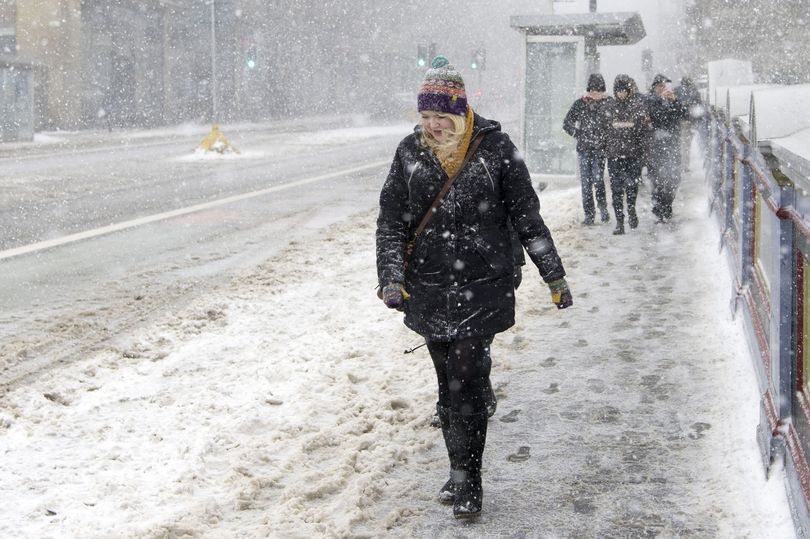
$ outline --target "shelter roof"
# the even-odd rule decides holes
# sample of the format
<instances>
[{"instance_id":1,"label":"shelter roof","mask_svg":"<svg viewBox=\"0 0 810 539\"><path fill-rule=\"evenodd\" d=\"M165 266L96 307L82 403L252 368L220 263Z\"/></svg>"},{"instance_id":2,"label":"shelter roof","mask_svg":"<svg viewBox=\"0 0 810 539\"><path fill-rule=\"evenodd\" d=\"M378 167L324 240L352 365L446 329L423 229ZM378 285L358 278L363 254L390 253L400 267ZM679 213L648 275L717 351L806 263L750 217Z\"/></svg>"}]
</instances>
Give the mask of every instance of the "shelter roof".
<instances>
[{"instance_id":1,"label":"shelter roof","mask_svg":"<svg viewBox=\"0 0 810 539\"><path fill-rule=\"evenodd\" d=\"M642 20L639 14L635 12L613 12L611 13L583 13L575 14L512 16L510 20L510 27L523 31L528 35L563 36L584 36L595 41L597 45L622 45L633 44L641 40L646 34Z\"/></svg>"}]
</instances>

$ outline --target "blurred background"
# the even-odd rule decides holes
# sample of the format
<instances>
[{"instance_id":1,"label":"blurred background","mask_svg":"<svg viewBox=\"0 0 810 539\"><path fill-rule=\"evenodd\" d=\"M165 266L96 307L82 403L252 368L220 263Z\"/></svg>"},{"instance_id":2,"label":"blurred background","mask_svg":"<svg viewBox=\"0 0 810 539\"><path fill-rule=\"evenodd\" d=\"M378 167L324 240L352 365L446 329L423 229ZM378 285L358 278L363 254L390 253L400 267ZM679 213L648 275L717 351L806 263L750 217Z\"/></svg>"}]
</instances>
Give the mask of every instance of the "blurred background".
<instances>
[{"instance_id":1,"label":"blurred background","mask_svg":"<svg viewBox=\"0 0 810 539\"><path fill-rule=\"evenodd\" d=\"M590 0L425 1L295 0L0 0L0 65L6 109L15 96L31 96L36 130L93 128L107 125L141 127L203 121L256 121L336 113L358 113L381 119L402 120L413 107L416 89L433 52L447 55L464 76L473 105L490 116L518 117L522 36L508 24L512 15L588 12ZM642 82L649 73L664 72L674 79L686 74L700 80L700 67L710 60L730 56L751 60L761 82L796 83L810 80L810 46L805 28L810 20L807 0L598 0L598 11L636 11L642 15L647 36L633 46L600 48L603 71L609 81L616 73L627 72ZM14 118L13 110L1 111L3 118Z\"/></svg>"}]
</instances>

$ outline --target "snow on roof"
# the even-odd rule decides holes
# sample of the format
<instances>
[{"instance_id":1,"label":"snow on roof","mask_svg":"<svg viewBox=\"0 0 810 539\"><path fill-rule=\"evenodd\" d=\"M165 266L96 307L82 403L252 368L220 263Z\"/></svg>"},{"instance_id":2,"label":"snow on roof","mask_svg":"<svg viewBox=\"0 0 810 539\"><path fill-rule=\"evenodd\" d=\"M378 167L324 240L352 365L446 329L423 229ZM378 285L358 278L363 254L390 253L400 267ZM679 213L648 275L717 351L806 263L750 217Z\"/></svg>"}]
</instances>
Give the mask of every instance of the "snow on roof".
<instances>
[{"instance_id":1,"label":"snow on roof","mask_svg":"<svg viewBox=\"0 0 810 539\"><path fill-rule=\"evenodd\" d=\"M512 16L510 20L510 27L524 31L529 35L550 35L583 36L592 39L599 45L623 45L636 43L647 35L640 14L633 12L606 12L588 13L525 15Z\"/></svg>"},{"instance_id":2,"label":"snow on roof","mask_svg":"<svg viewBox=\"0 0 810 539\"><path fill-rule=\"evenodd\" d=\"M708 95L711 100L710 104L715 106L719 104L715 101L715 89L719 86L737 86L754 84L752 65L750 61L731 59L723 59L707 63L709 89Z\"/></svg>"},{"instance_id":3,"label":"snow on roof","mask_svg":"<svg viewBox=\"0 0 810 539\"><path fill-rule=\"evenodd\" d=\"M774 139L770 141L770 148L771 152L779 161L781 169L795 182L810 182L810 127L800 131L784 137Z\"/></svg>"},{"instance_id":4,"label":"snow on roof","mask_svg":"<svg viewBox=\"0 0 810 539\"><path fill-rule=\"evenodd\" d=\"M810 108L807 104L810 100L810 84L793 85L761 89L752 91L752 127L751 140L756 141L786 137L810 127Z\"/></svg>"},{"instance_id":5,"label":"snow on roof","mask_svg":"<svg viewBox=\"0 0 810 539\"><path fill-rule=\"evenodd\" d=\"M718 106L725 107L728 119L750 114L750 101L751 95L754 90L777 87L776 85L758 84L756 85L728 86L719 86L715 88L715 102Z\"/></svg>"}]
</instances>

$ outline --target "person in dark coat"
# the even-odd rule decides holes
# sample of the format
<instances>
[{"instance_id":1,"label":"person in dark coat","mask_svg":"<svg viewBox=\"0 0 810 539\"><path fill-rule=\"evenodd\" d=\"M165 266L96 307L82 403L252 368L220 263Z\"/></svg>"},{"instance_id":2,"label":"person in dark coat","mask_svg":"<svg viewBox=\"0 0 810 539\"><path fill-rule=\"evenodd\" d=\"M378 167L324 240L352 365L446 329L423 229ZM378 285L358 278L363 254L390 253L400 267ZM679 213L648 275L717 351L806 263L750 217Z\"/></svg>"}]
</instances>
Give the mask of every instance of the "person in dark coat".
<instances>
[{"instance_id":1,"label":"person in dark coat","mask_svg":"<svg viewBox=\"0 0 810 539\"><path fill-rule=\"evenodd\" d=\"M604 152L606 131L601 116L601 110L606 100L606 89L603 77L599 74L591 74L586 89L586 94L573 103L563 121L563 130L577 140L576 148L579 166L582 194L582 203L585 216L583 224L592 226L595 218L594 193L602 222L606 222L610 219L607 207L604 178L605 156Z\"/></svg>"},{"instance_id":2,"label":"person in dark coat","mask_svg":"<svg viewBox=\"0 0 810 539\"><path fill-rule=\"evenodd\" d=\"M452 475L439 492L439 500L453 503L453 515L459 518L479 515L482 505L481 465L487 430L486 395L488 390L490 345L495 335L514 325L515 259L508 220L549 288L554 302L560 310L573 304L562 263L549 230L539 212L539 202L524 161L498 123L475 114L468 104L462 78L444 56L435 57L417 96L422 123L398 145L391 167L381 191L376 234L377 274L385 306L405 311L404 324L425 339L438 378L438 410ZM414 231L451 175L459 174L421 234L414 239ZM406 258L405 248L413 240L413 252Z\"/></svg>"},{"instance_id":3,"label":"person in dark coat","mask_svg":"<svg viewBox=\"0 0 810 539\"><path fill-rule=\"evenodd\" d=\"M638 226L638 218L636 210L636 200L641 179L642 161L650 122L646 107L641 97L634 92L635 84L632 78L627 75L621 74L615 78L613 86L614 98L607 103L604 109L607 127L606 150L612 197L612 203L616 219L616 228L613 234L624 234L624 206L626 197L628 224L633 229Z\"/></svg>"},{"instance_id":4,"label":"person in dark coat","mask_svg":"<svg viewBox=\"0 0 810 539\"><path fill-rule=\"evenodd\" d=\"M692 127L699 127L704 114L704 110L699 91L693 81L688 77L685 76L681 78L680 84L675 90L675 94L677 98L683 105L686 109L687 113L686 117L682 120L681 131L682 171L689 171L690 152L693 136Z\"/></svg>"},{"instance_id":5,"label":"person in dark coat","mask_svg":"<svg viewBox=\"0 0 810 539\"><path fill-rule=\"evenodd\" d=\"M680 124L687 114L686 107L677 98L673 91L670 78L659 74L654 77L647 100L652 129L651 139L649 145L648 174L651 181L653 212L660 224L672 218L673 211L672 207L676 192L681 180Z\"/></svg>"}]
</instances>

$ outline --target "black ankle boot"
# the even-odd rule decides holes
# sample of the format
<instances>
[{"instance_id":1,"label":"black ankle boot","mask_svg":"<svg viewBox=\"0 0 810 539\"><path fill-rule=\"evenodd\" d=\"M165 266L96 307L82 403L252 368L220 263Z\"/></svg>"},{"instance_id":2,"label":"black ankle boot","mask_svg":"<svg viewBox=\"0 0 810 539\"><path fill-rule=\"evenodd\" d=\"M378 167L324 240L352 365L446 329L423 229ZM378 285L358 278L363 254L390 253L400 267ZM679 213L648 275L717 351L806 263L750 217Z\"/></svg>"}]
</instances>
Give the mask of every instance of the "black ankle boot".
<instances>
[{"instance_id":1,"label":"black ankle boot","mask_svg":"<svg viewBox=\"0 0 810 539\"><path fill-rule=\"evenodd\" d=\"M453 510L454 517L458 519L476 517L481 513L482 507L482 489L480 473L467 475L461 480L456 482Z\"/></svg>"},{"instance_id":2,"label":"black ankle boot","mask_svg":"<svg viewBox=\"0 0 810 539\"><path fill-rule=\"evenodd\" d=\"M621 235L625 234L625 232L624 225L622 221L617 221L617 223L616 227L613 232L613 235Z\"/></svg>"},{"instance_id":3,"label":"black ankle boot","mask_svg":"<svg viewBox=\"0 0 810 539\"><path fill-rule=\"evenodd\" d=\"M486 413L463 415L455 413L450 413L451 431L458 442L456 458L457 465L453 467L452 476L455 491L454 496L453 513L455 518L468 518L478 516L482 508L481 468L483 452L486 440L487 422Z\"/></svg>"},{"instance_id":4,"label":"black ankle boot","mask_svg":"<svg viewBox=\"0 0 810 539\"><path fill-rule=\"evenodd\" d=\"M446 504L453 504L455 499L455 491L456 493L455 482L451 476L447 481L442 487L439 492L438 498L441 503Z\"/></svg>"},{"instance_id":5,"label":"black ankle boot","mask_svg":"<svg viewBox=\"0 0 810 539\"><path fill-rule=\"evenodd\" d=\"M451 476L439 491L438 498L441 503L450 504L454 502L456 490L452 475L452 471L458 467L458 461L457 457L458 449L458 441L453 432L450 421L450 413L448 409L437 404L437 409L436 416L440 423L450 463Z\"/></svg>"}]
</instances>

